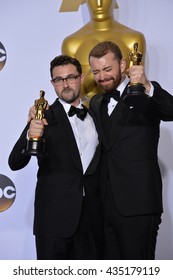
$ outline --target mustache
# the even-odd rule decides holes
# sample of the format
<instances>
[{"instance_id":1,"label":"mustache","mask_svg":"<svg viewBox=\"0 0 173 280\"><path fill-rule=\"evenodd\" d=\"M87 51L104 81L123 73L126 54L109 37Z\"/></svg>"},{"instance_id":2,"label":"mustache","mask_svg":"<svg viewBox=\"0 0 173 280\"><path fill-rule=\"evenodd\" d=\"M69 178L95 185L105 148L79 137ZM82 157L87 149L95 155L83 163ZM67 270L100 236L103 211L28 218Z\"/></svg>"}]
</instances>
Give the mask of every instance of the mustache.
<instances>
[{"instance_id":1,"label":"mustache","mask_svg":"<svg viewBox=\"0 0 173 280\"><path fill-rule=\"evenodd\" d=\"M64 89L63 88L62 93L67 93L71 91L72 89L73 91L73 89L69 87Z\"/></svg>"},{"instance_id":2,"label":"mustache","mask_svg":"<svg viewBox=\"0 0 173 280\"><path fill-rule=\"evenodd\" d=\"M99 83L110 81L115 79L112 77L108 77L110 78L106 78L102 80L103 79L98 80L98 84Z\"/></svg>"}]
</instances>

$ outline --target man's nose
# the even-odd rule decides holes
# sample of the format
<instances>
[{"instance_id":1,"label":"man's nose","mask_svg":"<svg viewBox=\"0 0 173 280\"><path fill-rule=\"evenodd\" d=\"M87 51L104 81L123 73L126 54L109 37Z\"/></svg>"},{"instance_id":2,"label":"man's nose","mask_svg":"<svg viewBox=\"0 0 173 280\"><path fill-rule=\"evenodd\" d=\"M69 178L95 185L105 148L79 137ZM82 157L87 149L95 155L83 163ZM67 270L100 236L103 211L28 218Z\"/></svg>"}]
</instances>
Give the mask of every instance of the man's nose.
<instances>
[{"instance_id":1,"label":"man's nose","mask_svg":"<svg viewBox=\"0 0 173 280\"><path fill-rule=\"evenodd\" d=\"M104 80L106 76L105 72L103 71L102 70L99 74L99 80Z\"/></svg>"},{"instance_id":2,"label":"man's nose","mask_svg":"<svg viewBox=\"0 0 173 280\"><path fill-rule=\"evenodd\" d=\"M63 87L68 87L69 85L68 81L66 80L68 79L64 79L63 82Z\"/></svg>"}]
</instances>

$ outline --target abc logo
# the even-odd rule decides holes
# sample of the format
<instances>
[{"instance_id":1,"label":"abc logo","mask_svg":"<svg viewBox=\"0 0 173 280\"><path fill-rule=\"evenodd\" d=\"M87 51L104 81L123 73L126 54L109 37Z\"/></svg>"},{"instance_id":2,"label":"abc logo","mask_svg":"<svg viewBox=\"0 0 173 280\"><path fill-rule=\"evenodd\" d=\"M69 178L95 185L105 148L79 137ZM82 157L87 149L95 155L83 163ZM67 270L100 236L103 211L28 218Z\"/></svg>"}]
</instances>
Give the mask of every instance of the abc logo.
<instances>
[{"instance_id":1,"label":"abc logo","mask_svg":"<svg viewBox=\"0 0 173 280\"><path fill-rule=\"evenodd\" d=\"M9 178L4 175L1 175L0 173L0 212L7 210L13 203L15 199L16 195L16 191L15 187L13 183Z\"/></svg>"}]
</instances>

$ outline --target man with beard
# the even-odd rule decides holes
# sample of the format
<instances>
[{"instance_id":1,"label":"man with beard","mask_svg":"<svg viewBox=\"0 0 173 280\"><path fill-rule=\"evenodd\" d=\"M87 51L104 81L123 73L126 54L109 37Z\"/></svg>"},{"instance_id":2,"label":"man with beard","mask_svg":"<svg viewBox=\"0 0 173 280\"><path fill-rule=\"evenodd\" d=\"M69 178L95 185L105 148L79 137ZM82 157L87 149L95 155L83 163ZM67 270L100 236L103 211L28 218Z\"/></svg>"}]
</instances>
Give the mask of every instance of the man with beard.
<instances>
[{"instance_id":1,"label":"man with beard","mask_svg":"<svg viewBox=\"0 0 173 280\"><path fill-rule=\"evenodd\" d=\"M29 113L33 117L29 122L14 147L9 157L9 165L12 170L18 170L25 167L29 162L31 157L22 153L25 149L27 144L27 138L33 138L44 137L46 145L46 157L37 157L39 170L38 168L35 202L34 227L34 232L36 239L37 259L52 260L59 259L63 260L72 259L96 259L100 258L99 240L101 239L101 208L100 208L97 171L100 153L100 147L97 132L92 118L86 107L81 103L80 94L80 89L83 78L82 69L78 60L69 56L61 55L54 58L51 62L50 66L51 82L58 97L52 105L45 111L43 119L35 119L36 108Z\"/></svg>"},{"instance_id":2,"label":"man with beard","mask_svg":"<svg viewBox=\"0 0 173 280\"><path fill-rule=\"evenodd\" d=\"M100 177L102 197L104 213L105 259L155 259L155 254L156 240L163 210L162 201L162 183L158 160L157 150L158 146L160 125L160 121L173 121L173 96L166 91L156 82L151 82L147 79L142 65L133 65L129 70L129 77L125 74L126 62L123 58L120 48L112 42L107 41L98 44L89 52L89 61L95 82L102 88L103 93L95 95L90 102L90 109L94 113L97 123L99 136L102 144L101 155L101 164ZM126 95L129 82L143 84L147 95L146 100L142 106L127 106L123 100Z\"/></svg>"}]
</instances>

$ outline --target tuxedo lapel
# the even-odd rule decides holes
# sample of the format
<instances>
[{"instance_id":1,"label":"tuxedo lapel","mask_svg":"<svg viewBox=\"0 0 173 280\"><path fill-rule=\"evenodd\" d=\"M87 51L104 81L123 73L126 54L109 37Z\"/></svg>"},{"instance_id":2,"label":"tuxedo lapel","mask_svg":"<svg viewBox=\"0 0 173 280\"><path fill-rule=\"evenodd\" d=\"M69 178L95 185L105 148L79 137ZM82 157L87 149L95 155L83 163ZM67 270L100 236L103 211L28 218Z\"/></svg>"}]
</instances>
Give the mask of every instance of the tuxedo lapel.
<instances>
[{"instance_id":1,"label":"tuxedo lapel","mask_svg":"<svg viewBox=\"0 0 173 280\"><path fill-rule=\"evenodd\" d=\"M64 137L64 142L66 145L68 151L74 163L78 169L83 170L81 161L78 149L75 138L73 132L72 128L69 121L65 111L63 107L59 101L57 99L51 107L55 120L58 124L58 125L61 129L62 133Z\"/></svg>"},{"instance_id":2,"label":"tuxedo lapel","mask_svg":"<svg viewBox=\"0 0 173 280\"><path fill-rule=\"evenodd\" d=\"M104 100L103 101L104 95L103 94L99 94L95 97L94 104L93 106L91 101L91 109L93 108L94 114L96 115L97 123L99 129L99 133L101 137L103 145L109 149L110 148L114 145L118 138L125 123L129 113L129 108L126 104L125 106L123 99L126 93L127 87L126 87L120 98L120 99L112 113L110 117L111 119L112 125L110 133L110 139L107 137L103 127L102 112L102 108Z\"/></svg>"},{"instance_id":3,"label":"tuxedo lapel","mask_svg":"<svg viewBox=\"0 0 173 280\"><path fill-rule=\"evenodd\" d=\"M98 146L97 145L96 150L94 154L93 158L90 163L85 173L85 175L92 175L95 171L98 165L100 157L100 150L101 146L99 143Z\"/></svg>"},{"instance_id":4,"label":"tuxedo lapel","mask_svg":"<svg viewBox=\"0 0 173 280\"><path fill-rule=\"evenodd\" d=\"M111 132L110 133L110 138L108 142L108 137L106 137L105 130L104 132L101 114L102 111L101 106L103 105L102 103L104 102L103 98L103 94L98 94L97 98L95 98L94 103L94 111L96 115L97 123L101 137L103 145L109 149L114 145L118 138L125 123L129 113L129 108L126 104L125 106L123 99L126 93L127 87L126 87L120 98L120 99L112 113L110 117L112 122Z\"/></svg>"},{"instance_id":5,"label":"tuxedo lapel","mask_svg":"<svg viewBox=\"0 0 173 280\"><path fill-rule=\"evenodd\" d=\"M109 146L110 148L114 145L118 138L124 126L128 116L129 112L129 107L124 103L123 98L125 94L125 91L124 91L120 99L112 113L110 117L111 117L112 125L111 129L110 146Z\"/></svg>"},{"instance_id":6,"label":"tuxedo lapel","mask_svg":"<svg viewBox=\"0 0 173 280\"><path fill-rule=\"evenodd\" d=\"M96 117L96 128L98 128L99 133L101 137L103 145L106 146L108 145L108 140L105 134L105 132L103 128L101 113L101 108L103 100L103 94L98 94L96 99L94 101L94 114Z\"/></svg>"}]
</instances>

